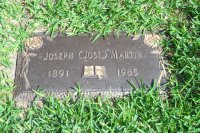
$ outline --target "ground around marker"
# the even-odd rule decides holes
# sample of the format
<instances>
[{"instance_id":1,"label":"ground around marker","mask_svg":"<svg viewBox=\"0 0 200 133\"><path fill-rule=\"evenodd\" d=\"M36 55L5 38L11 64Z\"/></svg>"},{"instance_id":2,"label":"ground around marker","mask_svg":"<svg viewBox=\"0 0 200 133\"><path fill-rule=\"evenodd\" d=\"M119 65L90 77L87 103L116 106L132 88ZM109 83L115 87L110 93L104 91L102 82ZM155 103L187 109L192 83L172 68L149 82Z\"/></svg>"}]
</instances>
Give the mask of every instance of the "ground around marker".
<instances>
[{"instance_id":1,"label":"ground around marker","mask_svg":"<svg viewBox=\"0 0 200 133\"><path fill-rule=\"evenodd\" d=\"M200 73L199 69L200 65L200 44L199 42L200 28L199 22L200 18L200 3L196 0L184 1L186 0L173 0L175 1L163 0L148 1L146 0L123 1L97 0L78 0L80 1L68 0L47 1L31 0L21 1L1 0L0 5L0 132L200 132L199 114L200 106L200 78ZM13 92L16 88L12 74L15 63L10 60L15 59L17 51L24 52L25 48L23 44L37 32L44 32L54 38L57 32L69 35L75 35L85 33L98 33L93 36L95 41L102 35L105 37L114 31L119 33L124 32L130 35L145 34L156 31L161 39L158 45L162 47L164 57L168 59L166 70L170 75L167 79L168 97L162 100L158 91L160 88L156 86L147 87L143 86L126 97L107 99L102 99L99 97L92 99L80 96L80 85L76 87L77 92L75 97L68 96L62 101L44 94L40 91L33 92L38 96L33 100L31 108L22 109L15 106L13 98ZM107 68L100 65L96 66L90 65L86 65L83 77L86 78L90 77L104 80L108 75ZM38 49L43 45L29 45L31 49ZM62 55L59 59L64 59ZM39 101L44 98L43 102Z\"/></svg>"}]
</instances>

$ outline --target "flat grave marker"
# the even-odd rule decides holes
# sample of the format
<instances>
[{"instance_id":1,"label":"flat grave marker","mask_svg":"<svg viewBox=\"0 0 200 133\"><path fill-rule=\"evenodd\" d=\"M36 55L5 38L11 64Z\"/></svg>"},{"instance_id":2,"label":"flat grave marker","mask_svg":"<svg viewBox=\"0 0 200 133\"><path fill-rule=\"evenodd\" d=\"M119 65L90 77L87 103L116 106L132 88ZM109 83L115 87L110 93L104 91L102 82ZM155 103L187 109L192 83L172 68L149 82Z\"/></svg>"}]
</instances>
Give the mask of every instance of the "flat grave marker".
<instances>
[{"instance_id":1,"label":"flat grave marker","mask_svg":"<svg viewBox=\"0 0 200 133\"><path fill-rule=\"evenodd\" d=\"M76 84L80 84L83 94L90 95L103 95L109 92L115 96L116 95L126 94L130 92L131 88L130 82L134 83L138 87L142 79L144 85L150 86L153 80L160 82L163 69L160 60L160 54L157 53L158 49L144 43L144 36L139 36L137 39L130 36L122 35L118 36L110 35L106 38L100 38L93 43L89 36L81 35L83 36L69 36L59 35L52 40L50 40L48 36L39 35L29 39L26 43L26 50L22 54L18 54L15 83L17 87L15 93L15 98L19 100L29 100L33 99L33 89L42 88L47 92L55 94L59 97L63 97L70 92L74 92L74 88Z\"/></svg>"}]
</instances>

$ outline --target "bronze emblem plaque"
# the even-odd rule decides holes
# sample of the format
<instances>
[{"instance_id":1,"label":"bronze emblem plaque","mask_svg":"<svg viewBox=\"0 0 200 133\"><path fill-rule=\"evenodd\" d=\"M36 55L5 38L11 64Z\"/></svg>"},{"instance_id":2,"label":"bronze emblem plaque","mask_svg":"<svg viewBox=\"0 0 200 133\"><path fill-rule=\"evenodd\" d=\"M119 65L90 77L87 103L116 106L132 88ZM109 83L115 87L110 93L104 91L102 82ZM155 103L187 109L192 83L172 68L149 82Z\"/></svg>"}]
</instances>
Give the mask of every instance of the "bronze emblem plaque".
<instances>
[{"instance_id":1,"label":"bronze emblem plaque","mask_svg":"<svg viewBox=\"0 0 200 133\"><path fill-rule=\"evenodd\" d=\"M83 93L90 95L98 95L106 92L121 93L130 91L131 87L129 83L133 83L137 86L139 86L141 80L144 85L151 85L153 80L159 81L162 69L158 52L156 52L157 49L144 43L144 37L142 36L136 39L130 36L122 35L118 37L111 35L106 38L100 38L93 43L89 36L69 36L59 35L52 40L48 37L39 35L29 39L26 43L26 51L18 55L16 74L15 82L17 87L16 92L16 97L19 96L22 98L26 95L30 95L34 89L37 90L38 88L43 89L47 92L56 93L63 96L69 92L73 92L76 84L80 85ZM23 93L23 97L19 95Z\"/></svg>"}]
</instances>

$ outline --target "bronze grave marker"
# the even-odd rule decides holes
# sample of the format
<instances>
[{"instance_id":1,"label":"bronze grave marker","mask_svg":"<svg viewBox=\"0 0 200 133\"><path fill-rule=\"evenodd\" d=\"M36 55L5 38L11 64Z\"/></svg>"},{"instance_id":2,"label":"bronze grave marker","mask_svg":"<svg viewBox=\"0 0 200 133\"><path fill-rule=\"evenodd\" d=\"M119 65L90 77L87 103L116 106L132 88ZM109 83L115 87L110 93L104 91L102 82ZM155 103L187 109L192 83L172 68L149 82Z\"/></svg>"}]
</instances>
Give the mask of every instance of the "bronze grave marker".
<instances>
[{"instance_id":1,"label":"bronze grave marker","mask_svg":"<svg viewBox=\"0 0 200 133\"><path fill-rule=\"evenodd\" d=\"M153 80L160 82L162 69L162 66L160 62L160 56L157 51L158 49L144 43L144 36L140 36L138 39L124 35L120 35L119 38L113 35L110 35L106 38L100 38L93 43L89 36L69 36L59 35L50 41L48 36L40 36L31 37L26 43L26 51L18 55L15 81L17 88L15 94L16 99L31 99L32 95L32 90L39 88L41 88L48 92L52 93L61 97L65 96L68 92L74 92L75 84L80 84L83 94L90 95L101 95L110 92L114 95L125 94L129 92L131 88L129 81L139 87L141 79L145 85L151 85Z\"/></svg>"}]
</instances>

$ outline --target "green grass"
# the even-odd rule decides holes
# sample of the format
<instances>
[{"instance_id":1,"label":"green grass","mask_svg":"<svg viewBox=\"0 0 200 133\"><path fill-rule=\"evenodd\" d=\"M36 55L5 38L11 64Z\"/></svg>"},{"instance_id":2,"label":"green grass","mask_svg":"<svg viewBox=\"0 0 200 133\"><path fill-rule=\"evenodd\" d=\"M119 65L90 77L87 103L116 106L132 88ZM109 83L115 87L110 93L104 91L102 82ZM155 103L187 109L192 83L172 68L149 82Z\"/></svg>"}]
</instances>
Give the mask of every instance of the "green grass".
<instances>
[{"instance_id":1,"label":"green grass","mask_svg":"<svg viewBox=\"0 0 200 133\"><path fill-rule=\"evenodd\" d=\"M67 132L200 132L200 62L200 2L197 0L150 0L123 0L119 1L115 0L106 0L102 1L98 0L82 0L78 1L68 0L58 0L58 2L51 2L54 0L25 0L20 2L11 0L0 0L0 131L3 132ZM170 97L166 100L159 99L157 88L153 87L147 94L142 88L133 93L128 97L112 99L112 100L98 98L96 99L90 99L81 97L75 100L69 97L62 101L50 97L45 99L44 107L40 108L36 104L32 107L26 110L18 109L14 104L11 93L14 87L13 81L8 76L11 67L10 56L17 50L23 50L23 41L30 36L34 30L43 28L44 26L47 30L47 34L54 36L57 31L71 35L75 35L81 33L98 33L97 37L101 35L106 35L113 31L118 32L125 32L129 34L133 34L158 31L163 30L159 34L163 39L160 44L163 48L164 54L168 60L168 71L171 73L168 80L167 86L170 90Z\"/></svg>"}]
</instances>

